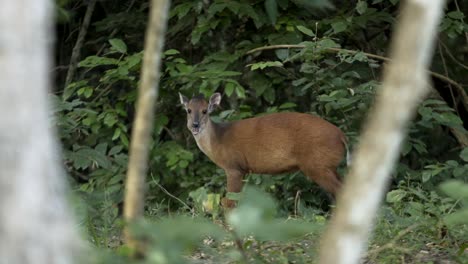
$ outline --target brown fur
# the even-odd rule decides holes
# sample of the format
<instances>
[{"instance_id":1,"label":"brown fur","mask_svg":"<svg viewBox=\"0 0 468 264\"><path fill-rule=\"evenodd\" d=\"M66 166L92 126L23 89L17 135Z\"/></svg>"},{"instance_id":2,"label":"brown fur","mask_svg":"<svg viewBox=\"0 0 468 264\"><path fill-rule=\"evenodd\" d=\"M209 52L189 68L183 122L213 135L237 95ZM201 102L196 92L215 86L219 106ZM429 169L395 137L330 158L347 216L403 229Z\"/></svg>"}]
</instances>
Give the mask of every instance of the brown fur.
<instances>
[{"instance_id":1,"label":"brown fur","mask_svg":"<svg viewBox=\"0 0 468 264\"><path fill-rule=\"evenodd\" d=\"M316 116L302 113L278 113L222 124L216 123L210 120L208 114L203 115L201 111L209 108L209 103L202 99L196 98L186 103L186 109L190 109L187 126L191 130L192 122L196 119L194 115L198 114L203 127L199 134L194 136L200 149L217 165L226 171L227 177L227 192L240 192L242 188L242 180L244 175L248 173L276 174L300 170L307 176L328 192L335 195L340 188L341 183L336 170L344 155L346 140L344 135L340 129L332 124ZM234 202L223 198L223 206L228 207L236 206Z\"/></svg>"}]
</instances>

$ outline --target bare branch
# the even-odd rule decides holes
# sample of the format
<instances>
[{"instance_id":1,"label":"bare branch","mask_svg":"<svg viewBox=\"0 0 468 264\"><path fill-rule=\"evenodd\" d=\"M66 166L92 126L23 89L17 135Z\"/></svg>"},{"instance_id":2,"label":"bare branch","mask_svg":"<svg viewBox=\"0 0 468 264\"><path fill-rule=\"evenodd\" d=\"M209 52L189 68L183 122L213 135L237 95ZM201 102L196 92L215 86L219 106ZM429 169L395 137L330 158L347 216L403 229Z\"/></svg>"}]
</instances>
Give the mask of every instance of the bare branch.
<instances>
[{"instance_id":1,"label":"bare branch","mask_svg":"<svg viewBox=\"0 0 468 264\"><path fill-rule=\"evenodd\" d=\"M453 85L461 96L464 107L468 110L468 96L464 89L462 85L453 80L448 77L438 73L432 71L428 71L432 76L448 84ZM283 44L279 45L274 45L261 47L250 50L246 52L246 55L266 50L283 49L302 49L306 47L305 45L292 45ZM365 52L361 52L369 58L371 58L387 62L390 62L390 58L369 53ZM358 53L362 51L351 50L339 48L327 48L326 51L333 52L344 52L352 54Z\"/></svg>"},{"instance_id":2,"label":"bare branch","mask_svg":"<svg viewBox=\"0 0 468 264\"><path fill-rule=\"evenodd\" d=\"M152 0L151 3L149 22L146 33L145 42L145 49L141 74L141 79L139 87L136 113L131 140L130 153L125 192L124 217L127 223L131 223L143 216L146 173L147 172L149 148L151 141L151 136L154 120L154 115L155 101L157 100L160 75L161 59L168 14L169 0ZM142 243L133 238L128 228L126 228L124 234L129 247L139 254L143 254Z\"/></svg>"},{"instance_id":3,"label":"bare branch","mask_svg":"<svg viewBox=\"0 0 468 264\"><path fill-rule=\"evenodd\" d=\"M64 89L72 82L76 71L77 66L81 51L87 31L96 2L96 0L90 0L89 4L88 4L83 22L78 35L77 40L73 49L68 70L67 73L65 82Z\"/></svg>"}]
</instances>

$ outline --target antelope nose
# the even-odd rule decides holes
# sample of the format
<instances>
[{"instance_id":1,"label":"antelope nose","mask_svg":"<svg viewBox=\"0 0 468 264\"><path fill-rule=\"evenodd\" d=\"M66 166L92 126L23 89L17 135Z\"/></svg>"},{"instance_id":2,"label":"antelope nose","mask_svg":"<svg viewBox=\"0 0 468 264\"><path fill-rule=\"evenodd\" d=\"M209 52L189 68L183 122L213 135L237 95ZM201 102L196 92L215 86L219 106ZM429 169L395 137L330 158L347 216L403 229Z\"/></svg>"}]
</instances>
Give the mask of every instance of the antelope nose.
<instances>
[{"instance_id":1,"label":"antelope nose","mask_svg":"<svg viewBox=\"0 0 468 264\"><path fill-rule=\"evenodd\" d=\"M199 123L197 122L195 122L191 125L195 128L199 128Z\"/></svg>"}]
</instances>

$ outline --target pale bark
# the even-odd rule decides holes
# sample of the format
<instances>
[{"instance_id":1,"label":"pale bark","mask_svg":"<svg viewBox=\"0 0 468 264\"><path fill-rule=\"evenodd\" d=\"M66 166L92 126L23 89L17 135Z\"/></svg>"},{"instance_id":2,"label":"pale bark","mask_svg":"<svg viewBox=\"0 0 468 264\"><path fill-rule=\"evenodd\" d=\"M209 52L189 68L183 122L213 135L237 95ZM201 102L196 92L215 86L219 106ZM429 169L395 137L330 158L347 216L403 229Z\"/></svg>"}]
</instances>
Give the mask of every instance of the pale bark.
<instances>
[{"instance_id":1,"label":"pale bark","mask_svg":"<svg viewBox=\"0 0 468 264\"><path fill-rule=\"evenodd\" d=\"M357 149L349 174L346 178L342 192L338 197L337 206L321 245L320 256L320 263L358 263L367 245L369 235L380 202L386 188L390 173L399 154L400 146L405 134L405 129L412 116L417 105L429 89L427 69L432 56L435 37L442 10L443 0L426 1L422 0L406 0L404 5L391 48L391 56L392 60L386 68L383 77L383 84L377 96L375 105L363 132L361 142Z\"/></svg>"},{"instance_id":2,"label":"pale bark","mask_svg":"<svg viewBox=\"0 0 468 264\"><path fill-rule=\"evenodd\" d=\"M145 186L149 149L151 142L151 136L154 120L154 107L158 94L158 87L160 75L161 61L162 51L168 15L169 0L152 0L151 3L150 15L145 38L145 47L137 105L135 120L133 124L130 151L129 164L127 174L127 179L125 188L124 217L127 223L133 222L143 216ZM132 238L130 231L127 228L124 233L128 245L136 251L140 251L138 241Z\"/></svg>"},{"instance_id":3,"label":"pale bark","mask_svg":"<svg viewBox=\"0 0 468 264\"><path fill-rule=\"evenodd\" d=\"M57 143L54 139L55 134L51 129L49 113L47 106L47 91L50 86L49 73L51 57L50 50L53 38L51 13L52 3L46 0L16 0L12 1L3 1L0 10L0 215L0 263L72 263L77 250L79 241L66 200L65 175L60 167Z\"/></svg>"}]
</instances>

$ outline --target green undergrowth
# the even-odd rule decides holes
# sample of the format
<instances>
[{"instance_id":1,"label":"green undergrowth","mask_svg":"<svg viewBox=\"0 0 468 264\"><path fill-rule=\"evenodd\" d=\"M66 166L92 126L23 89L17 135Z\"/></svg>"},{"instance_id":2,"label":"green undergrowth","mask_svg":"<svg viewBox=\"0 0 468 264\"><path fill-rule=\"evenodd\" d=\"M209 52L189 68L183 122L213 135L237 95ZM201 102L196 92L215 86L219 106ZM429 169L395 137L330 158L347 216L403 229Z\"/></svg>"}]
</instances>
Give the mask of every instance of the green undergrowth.
<instances>
[{"instance_id":1,"label":"green undergrowth","mask_svg":"<svg viewBox=\"0 0 468 264\"><path fill-rule=\"evenodd\" d=\"M188 209L182 209L174 212L158 210L158 204L149 204L145 219L131 227L135 234L147 243L145 260L131 260L129 249L122 245L121 231L123 226L119 219L106 228L89 229L89 240L96 252L90 261L96 263L184 263L316 263L320 239L331 213L321 210L312 210L303 215L301 210L292 215L280 210L271 195L249 186L241 194L233 198L239 199L239 206L224 217L216 203L219 197L207 195L205 200L193 200ZM459 182L450 182L441 186L439 193L430 193L415 189L398 189L407 193L400 201L395 201L395 191L387 193L386 200L377 217L373 235L370 241L368 252L363 256L364 263L468 263L468 224L463 215L466 211L467 186ZM83 225L93 225L84 221Z\"/></svg>"}]
</instances>

